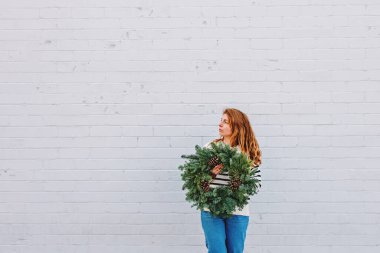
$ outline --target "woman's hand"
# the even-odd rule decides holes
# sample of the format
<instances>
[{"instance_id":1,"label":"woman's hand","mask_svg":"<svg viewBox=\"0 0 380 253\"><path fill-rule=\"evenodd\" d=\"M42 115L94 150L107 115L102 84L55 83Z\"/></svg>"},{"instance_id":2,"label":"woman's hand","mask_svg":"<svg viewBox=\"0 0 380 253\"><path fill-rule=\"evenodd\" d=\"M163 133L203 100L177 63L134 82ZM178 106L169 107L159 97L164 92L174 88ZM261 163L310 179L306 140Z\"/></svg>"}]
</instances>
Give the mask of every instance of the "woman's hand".
<instances>
[{"instance_id":1,"label":"woman's hand","mask_svg":"<svg viewBox=\"0 0 380 253\"><path fill-rule=\"evenodd\" d=\"M225 166L222 164L218 164L220 165L216 165L211 171L212 175L212 178L215 178L217 174L219 174L223 168Z\"/></svg>"}]
</instances>

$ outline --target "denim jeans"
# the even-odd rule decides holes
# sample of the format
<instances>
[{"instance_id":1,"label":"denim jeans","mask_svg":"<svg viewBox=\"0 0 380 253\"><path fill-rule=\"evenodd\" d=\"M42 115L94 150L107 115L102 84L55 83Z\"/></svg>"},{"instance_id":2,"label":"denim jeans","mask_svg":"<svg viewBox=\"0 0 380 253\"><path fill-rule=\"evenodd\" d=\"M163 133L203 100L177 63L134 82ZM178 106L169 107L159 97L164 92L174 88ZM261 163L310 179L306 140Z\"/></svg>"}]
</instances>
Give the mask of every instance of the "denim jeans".
<instances>
[{"instance_id":1,"label":"denim jeans","mask_svg":"<svg viewBox=\"0 0 380 253\"><path fill-rule=\"evenodd\" d=\"M210 212L201 210L201 220L202 226L205 236L205 243L209 253L243 253L247 227L249 222L249 216L238 215L234 215L229 218L221 218L217 216L212 215Z\"/></svg>"}]
</instances>

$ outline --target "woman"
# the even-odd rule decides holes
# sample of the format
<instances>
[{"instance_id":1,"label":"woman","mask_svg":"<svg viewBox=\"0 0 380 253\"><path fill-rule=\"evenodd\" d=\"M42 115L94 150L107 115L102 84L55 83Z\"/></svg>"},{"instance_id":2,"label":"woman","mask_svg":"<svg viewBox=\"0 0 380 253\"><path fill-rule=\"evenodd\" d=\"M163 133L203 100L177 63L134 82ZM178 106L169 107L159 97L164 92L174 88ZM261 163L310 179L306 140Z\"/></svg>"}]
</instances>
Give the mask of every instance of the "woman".
<instances>
[{"instance_id":1,"label":"woman","mask_svg":"<svg viewBox=\"0 0 380 253\"><path fill-rule=\"evenodd\" d=\"M201 211L201 218L202 226L205 236L205 242L208 249L208 253L242 253L244 249L244 245L249 219L249 203L241 211L236 208L231 217L226 219L212 215L207 208ZM220 138L212 141L215 142L223 142L233 147L237 147L238 150L248 155L253 162L252 167L258 167L261 163L261 152L248 118L246 114L234 108L228 108L223 111L222 119L219 124L219 132ZM210 188L218 187L229 184L229 177L227 172L214 171L212 172L217 175L210 184ZM210 147L210 142L203 147Z\"/></svg>"}]
</instances>

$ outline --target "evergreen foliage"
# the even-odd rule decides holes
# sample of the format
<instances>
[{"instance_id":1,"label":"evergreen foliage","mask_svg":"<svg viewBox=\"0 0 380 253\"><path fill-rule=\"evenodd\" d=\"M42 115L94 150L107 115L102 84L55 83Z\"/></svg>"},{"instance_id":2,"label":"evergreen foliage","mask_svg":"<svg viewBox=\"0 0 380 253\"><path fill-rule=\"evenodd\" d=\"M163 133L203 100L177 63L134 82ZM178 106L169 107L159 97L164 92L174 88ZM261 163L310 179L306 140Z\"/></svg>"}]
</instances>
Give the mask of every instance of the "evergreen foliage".
<instances>
[{"instance_id":1,"label":"evergreen foliage","mask_svg":"<svg viewBox=\"0 0 380 253\"><path fill-rule=\"evenodd\" d=\"M247 204L251 196L257 193L261 186L261 182L258 167L251 167L252 162L247 155L241 152L236 148L222 142L217 143L211 142L211 148L195 146L195 154L187 155L182 155L181 158L189 159L183 164L178 167L181 171L181 177L184 183L181 190L187 190L186 195L186 200L200 210L208 208L212 214L221 217L226 218L231 216L236 207L240 210ZM231 182L229 185L213 188L209 187L210 182L214 179L212 171L216 164L222 164L222 169L219 173L228 172Z\"/></svg>"}]
</instances>

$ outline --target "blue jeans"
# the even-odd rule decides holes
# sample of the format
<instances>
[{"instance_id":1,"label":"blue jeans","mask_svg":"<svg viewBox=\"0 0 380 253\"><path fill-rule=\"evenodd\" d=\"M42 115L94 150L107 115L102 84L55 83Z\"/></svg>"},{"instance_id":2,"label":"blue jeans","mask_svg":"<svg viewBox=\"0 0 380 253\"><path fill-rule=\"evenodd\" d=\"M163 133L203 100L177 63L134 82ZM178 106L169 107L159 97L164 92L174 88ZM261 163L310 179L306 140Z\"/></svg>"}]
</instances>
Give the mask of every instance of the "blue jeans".
<instances>
[{"instance_id":1,"label":"blue jeans","mask_svg":"<svg viewBox=\"0 0 380 253\"><path fill-rule=\"evenodd\" d=\"M217 216L212 215L210 212L201 210L201 218L202 226L205 236L205 242L208 249L208 253L243 253L247 227L249 222L249 216L237 215L233 215L232 217L224 219Z\"/></svg>"}]
</instances>

